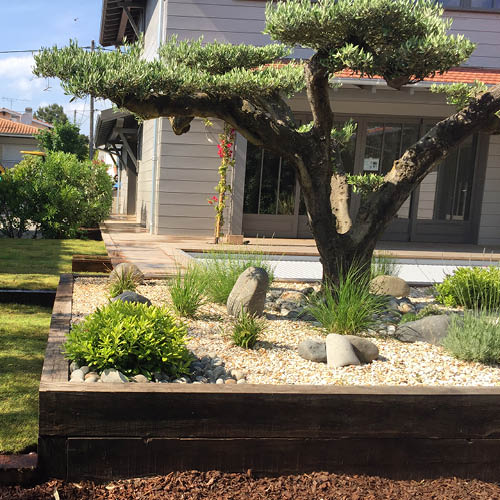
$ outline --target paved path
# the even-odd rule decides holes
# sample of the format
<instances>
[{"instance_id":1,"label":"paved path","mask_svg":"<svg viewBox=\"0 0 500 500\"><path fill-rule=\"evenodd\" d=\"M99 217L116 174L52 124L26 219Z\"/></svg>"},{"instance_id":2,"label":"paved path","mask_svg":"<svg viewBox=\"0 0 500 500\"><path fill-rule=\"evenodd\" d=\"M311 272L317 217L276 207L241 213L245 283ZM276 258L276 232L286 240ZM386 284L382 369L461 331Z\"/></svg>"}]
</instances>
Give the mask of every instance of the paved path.
<instances>
[{"instance_id":1,"label":"paved path","mask_svg":"<svg viewBox=\"0 0 500 500\"><path fill-rule=\"evenodd\" d=\"M186 265L190 260L190 254L216 249L211 238L176 236L151 235L143 228L129 219L116 217L103 223L103 238L109 253L115 262L126 260L135 263L147 277L162 277L174 274L178 268ZM474 245L443 245L392 243L382 242L378 251L389 252L395 257L399 267L399 275L409 283L431 284L442 281L445 275L451 273L458 266L469 266L474 265L485 266L500 263L500 247L485 248ZM275 269L276 277L280 279L303 281L316 281L321 279L322 269L314 241L310 239L266 239L248 238L245 245L223 245L224 250L239 252L243 250L257 251L269 256L269 260Z\"/></svg>"}]
</instances>

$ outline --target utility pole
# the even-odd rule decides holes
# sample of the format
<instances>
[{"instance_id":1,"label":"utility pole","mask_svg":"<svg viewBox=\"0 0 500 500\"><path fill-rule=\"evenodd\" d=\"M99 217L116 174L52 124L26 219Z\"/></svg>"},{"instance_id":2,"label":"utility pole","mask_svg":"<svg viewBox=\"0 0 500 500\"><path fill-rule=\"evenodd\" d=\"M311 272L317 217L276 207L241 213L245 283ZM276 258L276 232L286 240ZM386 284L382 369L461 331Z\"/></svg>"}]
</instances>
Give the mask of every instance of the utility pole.
<instances>
[{"instance_id":1,"label":"utility pole","mask_svg":"<svg viewBox=\"0 0 500 500\"><path fill-rule=\"evenodd\" d=\"M74 109L73 118L73 124L76 125L76 117L77 111L78 110Z\"/></svg>"},{"instance_id":2,"label":"utility pole","mask_svg":"<svg viewBox=\"0 0 500 500\"><path fill-rule=\"evenodd\" d=\"M94 147L93 149L94 135L94 98L91 94L90 99L90 116L89 139L89 155L91 161L93 159L93 155ZM91 42L91 51L94 52L95 48L95 43L93 39Z\"/></svg>"}]
</instances>

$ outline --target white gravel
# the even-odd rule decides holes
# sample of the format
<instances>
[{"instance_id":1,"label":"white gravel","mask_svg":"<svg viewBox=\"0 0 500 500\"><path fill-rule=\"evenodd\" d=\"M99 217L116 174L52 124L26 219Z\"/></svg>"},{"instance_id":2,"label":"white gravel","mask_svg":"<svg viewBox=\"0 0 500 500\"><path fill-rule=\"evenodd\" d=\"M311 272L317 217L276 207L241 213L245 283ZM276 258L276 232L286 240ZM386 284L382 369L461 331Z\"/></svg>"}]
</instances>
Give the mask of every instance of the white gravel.
<instances>
[{"instance_id":1,"label":"white gravel","mask_svg":"<svg viewBox=\"0 0 500 500\"><path fill-rule=\"evenodd\" d=\"M442 348L425 343L406 344L393 339L372 338L380 350L379 358L370 364L332 369L323 364L305 360L297 354L297 345L307 338L315 337L324 338L325 332L307 322L284 319L271 310L267 311L268 324L262 339L252 351L235 346L230 339L231 323L223 307L216 304L205 304L194 320L186 319L189 329L188 347L199 357L205 355L218 356L224 361L227 368L243 370L247 375L247 382L253 384L280 384L353 385L373 386L379 385L418 386L500 386L500 367L460 361L447 354ZM79 321L86 315L108 302L107 280L100 278L76 278L73 299L73 321ZM170 298L164 281L152 280L138 287L137 292L149 298L154 305L169 307ZM272 288L300 289L311 284L274 283ZM417 289L412 291L412 301L432 301L427 294Z\"/></svg>"}]
</instances>

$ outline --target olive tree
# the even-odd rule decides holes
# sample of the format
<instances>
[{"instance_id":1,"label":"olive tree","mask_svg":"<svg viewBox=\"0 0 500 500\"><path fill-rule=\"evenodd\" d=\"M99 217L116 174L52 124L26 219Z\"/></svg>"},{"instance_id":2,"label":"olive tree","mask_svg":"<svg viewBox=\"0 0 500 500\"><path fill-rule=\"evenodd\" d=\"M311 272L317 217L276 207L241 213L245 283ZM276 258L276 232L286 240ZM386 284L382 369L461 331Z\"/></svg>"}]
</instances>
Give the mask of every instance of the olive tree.
<instances>
[{"instance_id":1,"label":"olive tree","mask_svg":"<svg viewBox=\"0 0 500 500\"><path fill-rule=\"evenodd\" d=\"M458 65L471 55L474 45L462 36L447 34L451 21L442 18L443 8L433 0L321 0L312 4L310 0L290 0L266 5L266 31L275 43L263 47L217 43L205 43L201 40L179 41L174 37L168 39L154 60L144 60L140 43L110 52L87 52L72 42L68 47L45 49L37 55L35 73L40 76L60 78L67 93L80 97L88 94L107 99L145 119L169 117L175 134L187 133L194 117L218 118L228 123L251 142L286 158L294 167L303 193L310 226L320 254L326 280L337 281L340 266L345 269L355 261L366 265L370 260L377 240L408 196L437 163L472 133L481 130L496 130L496 113L500 106L500 86L484 93L459 112L440 122L395 161L390 171L367 189L355 217L349 214L350 177L340 161L340 153L348 135L345 130L335 130L329 90L337 72L348 69L368 77L379 76L396 90ZM311 124L300 126L290 107L290 96L305 90L312 115ZM296 45L312 49L311 58L300 61L284 61Z\"/></svg>"}]
</instances>

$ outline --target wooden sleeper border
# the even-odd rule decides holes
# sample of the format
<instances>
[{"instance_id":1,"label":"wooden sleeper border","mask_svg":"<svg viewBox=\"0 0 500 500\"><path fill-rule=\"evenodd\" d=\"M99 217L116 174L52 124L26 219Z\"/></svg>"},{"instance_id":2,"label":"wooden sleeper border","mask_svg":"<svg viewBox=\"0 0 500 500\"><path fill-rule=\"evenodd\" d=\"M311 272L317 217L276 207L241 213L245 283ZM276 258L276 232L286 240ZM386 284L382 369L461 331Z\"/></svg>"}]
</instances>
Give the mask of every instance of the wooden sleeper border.
<instances>
[{"instance_id":1,"label":"wooden sleeper border","mask_svg":"<svg viewBox=\"0 0 500 500\"><path fill-rule=\"evenodd\" d=\"M167 474L173 470L217 470L235 472L251 470L256 474L284 474L323 470L335 472L378 474L396 478L415 478L451 475L497 481L500 468L500 388L416 387L353 387L281 385L103 384L68 383L68 363L60 352L70 325L73 282L73 275L62 275L56 298L40 387L39 465L45 476L77 481L86 479L102 481L120 478Z\"/></svg>"}]
</instances>

